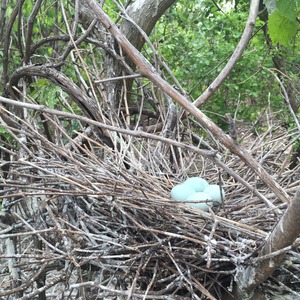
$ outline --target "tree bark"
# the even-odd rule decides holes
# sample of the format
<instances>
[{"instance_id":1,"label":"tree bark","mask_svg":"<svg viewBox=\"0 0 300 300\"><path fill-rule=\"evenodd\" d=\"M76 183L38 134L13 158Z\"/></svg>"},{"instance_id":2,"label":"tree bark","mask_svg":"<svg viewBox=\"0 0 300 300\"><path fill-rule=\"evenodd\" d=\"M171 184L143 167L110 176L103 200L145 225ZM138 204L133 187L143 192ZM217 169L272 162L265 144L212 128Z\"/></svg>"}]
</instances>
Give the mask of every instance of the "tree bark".
<instances>
[{"instance_id":1,"label":"tree bark","mask_svg":"<svg viewBox=\"0 0 300 300\"><path fill-rule=\"evenodd\" d=\"M121 31L136 49L141 50L145 42L141 32L142 31L149 35L153 29L158 20L175 1L176 0L136 0L129 5L123 13L125 15L120 25L120 29ZM121 90L123 82L121 81L110 81L105 84L107 99L110 106L107 111L112 110L114 115L117 111L120 103L124 98L128 102L130 102L133 79L126 80L126 90L122 94ZM121 76L123 73L128 74L127 69L126 71L112 55L106 56L104 65L106 66L105 75L106 78L112 78ZM87 6L88 1L82 1L81 6L81 14L83 19L87 27L97 16L97 14ZM98 33L97 38L108 44L112 51L119 55L120 53L118 47L113 37L106 34L100 36ZM129 67L135 70L136 66L128 56L125 56L125 60Z\"/></svg>"},{"instance_id":2,"label":"tree bark","mask_svg":"<svg viewBox=\"0 0 300 300\"><path fill-rule=\"evenodd\" d=\"M151 35L150 34L158 20L165 12L176 0L136 0L127 7L126 14L133 20L124 19L120 26L120 30L137 50L141 50L145 42L141 34L137 28L138 25L147 35Z\"/></svg>"},{"instance_id":3,"label":"tree bark","mask_svg":"<svg viewBox=\"0 0 300 300\"><path fill-rule=\"evenodd\" d=\"M255 289L267 279L270 277L273 272L281 263L285 257L285 253L284 249L289 246L291 246L298 237L300 233L300 188L296 193L294 199L288 207L285 213L267 239L257 258L258 263L254 266L250 266L246 268L240 268L236 276L237 283L236 286L236 291L237 299L249 300L252 299L257 299ZM277 251L278 255L273 256L273 255Z\"/></svg>"}]
</instances>

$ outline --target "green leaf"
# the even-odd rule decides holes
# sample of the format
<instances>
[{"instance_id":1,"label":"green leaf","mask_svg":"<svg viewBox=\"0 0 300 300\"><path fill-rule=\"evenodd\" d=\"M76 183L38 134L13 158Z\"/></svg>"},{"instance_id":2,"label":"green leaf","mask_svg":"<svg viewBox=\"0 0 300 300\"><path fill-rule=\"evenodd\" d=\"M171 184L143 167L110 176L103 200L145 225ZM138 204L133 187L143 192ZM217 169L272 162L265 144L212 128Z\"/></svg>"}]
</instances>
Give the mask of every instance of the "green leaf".
<instances>
[{"instance_id":1,"label":"green leaf","mask_svg":"<svg viewBox=\"0 0 300 300\"><path fill-rule=\"evenodd\" d=\"M273 42L274 43L278 43L278 42L285 46L288 46L292 38L296 35L297 31L297 23L292 21L280 12L277 10L271 14L269 18L269 34Z\"/></svg>"},{"instance_id":2,"label":"green leaf","mask_svg":"<svg viewBox=\"0 0 300 300\"><path fill-rule=\"evenodd\" d=\"M6 134L7 132L5 128L1 127L0 128L0 134Z\"/></svg>"},{"instance_id":3,"label":"green leaf","mask_svg":"<svg viewBox=\"0 0 300 300\"><path fill-rule=\"evenodd\" d=\"M291 21L295 23L296 19L299 7L300 1L298 0L277 0L276 3L276 7L279 12Z\"/></svg>"}]
</instances>

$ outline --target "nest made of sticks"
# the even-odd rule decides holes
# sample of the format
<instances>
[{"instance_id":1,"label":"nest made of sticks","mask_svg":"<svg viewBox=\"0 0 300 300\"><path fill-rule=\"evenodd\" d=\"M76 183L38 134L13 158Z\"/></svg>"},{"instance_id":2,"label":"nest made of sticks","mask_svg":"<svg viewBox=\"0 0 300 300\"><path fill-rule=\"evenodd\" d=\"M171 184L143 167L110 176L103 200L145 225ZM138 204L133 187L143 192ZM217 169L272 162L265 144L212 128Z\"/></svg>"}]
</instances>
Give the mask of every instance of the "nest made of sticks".
<instances>
[{"instance_id":1,"label":"nest made of sticks","mask_svg":"<svg viewBox=\"0 0 300 300\"><path fill-rule=\"evenodd\" d=\"M112 135L119 145L114 150L100 142L92 127L73 138L66 135L61 121L49 116L60 136L67 137L65 144L51 142L43 137L39 129L24 121L22 134L26 137L26 144L21 144L19 149L11 150L10 161L2 161L2 167L8 167L1 179L2 212L1 217L0 299L34 299L43 295L49 299L223 299L231 293L237 266L255 263L256 253L280 217L274 208L270 208L255 194L215 163L221 161L228 169L237 174L281 211L285 210L286 204L282 203L245 164L217 144L218 154L211 155L216 147L215 141L190 134L183 140L174 145L170 139L158 134L156 140L119 134ZM294 130L286 131L274 124L269 124L269 131L254 137L247 133L242 143L289 194L293 195L300 183L299 165L290 171L288 167L291 147L298 133ZM170 190L174 185L193 175L205 177L210 183L221 183L226 192L226 199L222 205L207 213L170 200ZM288 252L286 261L263 286L264 293L272 296L288 294L299 296L300 291L299 280L299 251L295 248ZM191 146L196 136L199 142L199 148ZM10 141L4 148L11 149L14 142Z\"/></svg>"}]
</instances>

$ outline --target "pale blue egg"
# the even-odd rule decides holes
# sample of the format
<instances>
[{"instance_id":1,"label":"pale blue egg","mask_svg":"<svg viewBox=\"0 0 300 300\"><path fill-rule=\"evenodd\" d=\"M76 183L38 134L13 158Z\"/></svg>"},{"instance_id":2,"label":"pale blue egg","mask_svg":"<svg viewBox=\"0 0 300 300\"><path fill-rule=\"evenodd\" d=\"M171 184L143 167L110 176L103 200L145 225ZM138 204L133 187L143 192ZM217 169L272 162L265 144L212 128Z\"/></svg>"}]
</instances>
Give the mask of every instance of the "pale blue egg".
<instances>
[{"instance_id":1,"label":"pale blue egg","mask_svg":"<svg viewBox=\"0 0 300 300\"><path fill-rule=\"evenodd\" d=\"M188 201L197 201L195 200L201 201L212 200L212 198L209 194L202 192L196 192L188 197L187 200ZM214 205L213 204L213 202L212 202L206 201L208 202L198 202L200 203L195 202L185 203L186 205L203 210L204 211L208 211L210 206Z\"/></svg>"},{"instance_id":2,"label":"pale blue egg","mask_svg":"<svg viewBox=\"0 0 300 300\"><path fill-rule=\"evenodd\" d=\"M214 200L219 202L220 204L225 198L225 193L223 189L218 185L217 184L214 184L207 186L204 190L205 193L209 194L212 198Z\"/></svg>"},{"instance_id":3,"label":"pale blue egg","mask_svg":"<svg viewBox=\"0 0 300 300\"><path fill-rule=\"evenodd\" d=\"M194 193L195 193L195 191L191 186L182 184L181 184L174 186L171 191L171 198L174 200L179 201L183 201L187 199L188 197Z\"/></svg>"},{"instance_id":4,"label":"pale blue egg","mask_svg":"<svg viewBox=\"0 0 300 300\"><path fill-rule=\"evenodd\" d=\"M191 177L184 181L184 184L191 186L196 192L203 192L206 187L209 186L209 183L204 179L200 177Z\"/></svg>"}]
</instances>

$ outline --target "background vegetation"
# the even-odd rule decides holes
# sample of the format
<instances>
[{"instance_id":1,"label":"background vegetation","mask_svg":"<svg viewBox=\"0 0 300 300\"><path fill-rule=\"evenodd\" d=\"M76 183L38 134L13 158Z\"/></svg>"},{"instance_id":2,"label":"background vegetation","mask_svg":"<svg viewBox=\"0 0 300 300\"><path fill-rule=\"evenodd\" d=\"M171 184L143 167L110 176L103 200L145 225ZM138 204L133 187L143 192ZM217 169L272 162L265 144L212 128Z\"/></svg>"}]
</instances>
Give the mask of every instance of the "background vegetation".
<instances>
[{"instance_id":1,"label":"background vegetation","mask_svg":"<svg viewBox=\"0 0 300 300\"><path fill-rule=\"evenodd\" d=\"M100 0L48 1L2 0L0 16L0 231L0 298L13 299L128 299L244 299L255 299L262 294L267 297L289 295L300 297L299 246L299 203L300 142L299 107L300 81L299 0L252 0L249 10L249 1L181 0ZM226 192L225 201L207 213L170 200L170 188L191 176L201 176L222 186ZM217 85L216 80L228 65L232 70ZM245 48L235 64L233 55Z\"/></svg>"},{"instance_id":2,"label":"background vegetation","mask_svg":"<svg viewBox=\"0 0 300 300\"><path fill-rule=\"evenodd\" d=\"M177 1L161 19L153 36L162 55L179 81L192 99L197 98L209 85L222 69L238 43L247 17L248 1L237 1L234 6L232 2L216 3L209 1ZM226 113L235 111L238 119L250 122L255 121L263 110L269 105L273 111L280 112L277 118L286 120L287 108L280 94L280 88L272 73L268 72L263 68L275 68L273 58L280 57L284 60L285 67L283 71L286 76L283 80L288 81L299 91L299 82L297 78L299 73L299 38L292 35L284 47L276 44L280 35L279 31L283 36L282 27L271 29L277 33L275 43L268 43L266 39L266 20L258 20L255 27L253 36L246 51L220 89L202 109L206 110L210 116L221 124ZM295 22L293 30L299 26ZM261 7L261 15L265 8Z\"/></svg>"}]
</instances>

